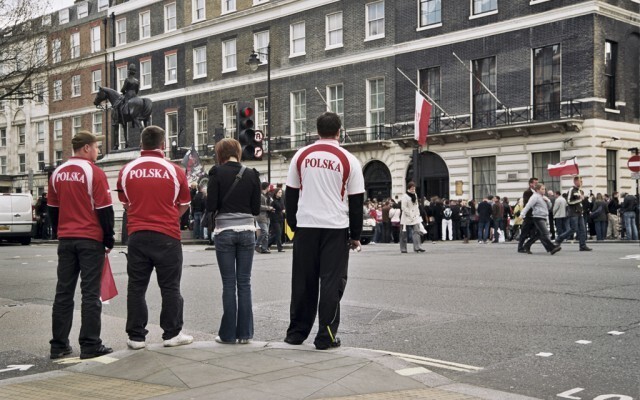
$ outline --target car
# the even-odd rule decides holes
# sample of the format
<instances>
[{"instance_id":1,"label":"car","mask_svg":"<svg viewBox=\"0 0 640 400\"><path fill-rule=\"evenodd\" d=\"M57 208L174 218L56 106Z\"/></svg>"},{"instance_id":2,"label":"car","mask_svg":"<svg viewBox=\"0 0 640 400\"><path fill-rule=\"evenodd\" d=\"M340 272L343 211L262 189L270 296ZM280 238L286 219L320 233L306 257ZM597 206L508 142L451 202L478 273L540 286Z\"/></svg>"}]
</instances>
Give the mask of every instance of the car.
<instances>
[{"instance_id":1,"label":"car","mask_svg":"<svg viewBox=\"0 0 640 400\"><path fill-rule=\"evenodd\" d=\"M376 220L372 216L367 213L363 214L363 225L360 242L364 245L369 244L373 238L376 224Z\"/></svg>"},{"instance_id":2,"label":"car","mask_svg":"<svg viewBox=\"0 0 640 400\"><path fill-rule=\"evenodd\" d=\"M19 242L23 245L29 245L31 241L32 233L35 223L34 213L32 205L33 203L32 195L27 193L0 193L0 240L5 240L15 242Z\"/></svg>"}]
</instances>

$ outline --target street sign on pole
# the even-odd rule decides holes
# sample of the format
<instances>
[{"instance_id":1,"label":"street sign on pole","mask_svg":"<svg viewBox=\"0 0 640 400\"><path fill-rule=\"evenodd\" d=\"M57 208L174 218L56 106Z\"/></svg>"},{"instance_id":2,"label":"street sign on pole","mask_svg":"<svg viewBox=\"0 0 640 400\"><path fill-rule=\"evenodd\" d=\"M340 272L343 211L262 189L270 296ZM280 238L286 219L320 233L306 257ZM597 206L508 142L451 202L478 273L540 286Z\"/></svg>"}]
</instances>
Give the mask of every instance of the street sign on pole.
<instances>
[{"instance_id":1,"label":"street sign on pole","mask_svg":"<svg viewBox=\"0 0 640 400\"><path fill-rule=\"evenodd\" d=\"M633 172L640 172L640 155L632 155L629 159L627 164L629 169Z\"/></svg>"}]
</instances>

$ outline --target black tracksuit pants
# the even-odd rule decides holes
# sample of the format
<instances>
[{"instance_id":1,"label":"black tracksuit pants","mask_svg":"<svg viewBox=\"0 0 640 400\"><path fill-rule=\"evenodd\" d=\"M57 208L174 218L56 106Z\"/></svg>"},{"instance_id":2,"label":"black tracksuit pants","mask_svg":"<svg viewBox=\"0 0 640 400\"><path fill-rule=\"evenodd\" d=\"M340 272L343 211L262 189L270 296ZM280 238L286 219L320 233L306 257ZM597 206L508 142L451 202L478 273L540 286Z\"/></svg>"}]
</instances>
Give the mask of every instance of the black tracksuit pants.
<instances>
[{"instance_id":1,"label":"black tracksuit pants","mask_svg":"<svg viewBox=\"0 0 640 400\"><path fill-rule=\"evenodd\" d=\"M317 313L319 322L319 329L313 344L324 346L333 342L339 326L340 318L340 302L346 286L347 278L349 251L349 242L348 229L298 228L295 233L293 245L292 289L290 311L290 323L287 333L287 338L295 342L302 342L309 336Z\"/></svg>"}]
</instances>

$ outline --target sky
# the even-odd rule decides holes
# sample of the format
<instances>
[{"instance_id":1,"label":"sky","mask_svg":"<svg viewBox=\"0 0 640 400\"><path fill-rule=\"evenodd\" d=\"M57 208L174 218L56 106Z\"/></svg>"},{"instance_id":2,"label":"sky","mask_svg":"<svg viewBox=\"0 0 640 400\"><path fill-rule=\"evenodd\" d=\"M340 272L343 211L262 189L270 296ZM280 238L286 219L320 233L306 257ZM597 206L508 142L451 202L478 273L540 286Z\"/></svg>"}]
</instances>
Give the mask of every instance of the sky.
<instances>
[{"instance_id":1,"label":"sky","mask_svg":"<svg viewBox=\"0 0 640 400\"><path fill-rule=\"evenodd\" d=\"M72 6L74 4L74 0L50 0L50 11L55 11Z\"/></svg>"}]
</instances>

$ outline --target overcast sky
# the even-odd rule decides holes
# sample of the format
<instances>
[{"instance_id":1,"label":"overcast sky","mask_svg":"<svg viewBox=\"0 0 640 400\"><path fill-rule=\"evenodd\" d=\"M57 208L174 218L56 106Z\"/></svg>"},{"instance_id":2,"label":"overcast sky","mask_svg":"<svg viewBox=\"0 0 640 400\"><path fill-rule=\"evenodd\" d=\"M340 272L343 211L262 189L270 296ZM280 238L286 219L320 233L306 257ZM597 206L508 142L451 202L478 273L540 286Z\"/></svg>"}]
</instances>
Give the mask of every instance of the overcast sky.
<instances>
[{"instance_id":1,"label":"overcast sky","mask_svg":"<svg viewBox=\"0 0 640 400\"><path fill-rule=\"evenodd\" d=\"M51 8L50 12L51 11L56 11L73 5L74 4L74 0L50 0Z\"/></svg>"}]
</instances>

